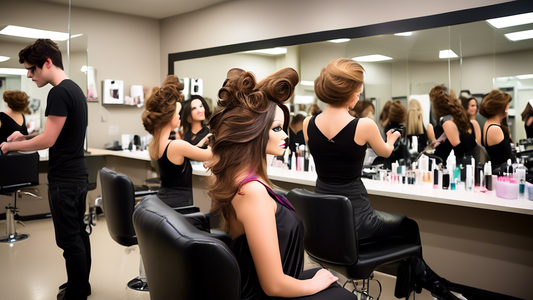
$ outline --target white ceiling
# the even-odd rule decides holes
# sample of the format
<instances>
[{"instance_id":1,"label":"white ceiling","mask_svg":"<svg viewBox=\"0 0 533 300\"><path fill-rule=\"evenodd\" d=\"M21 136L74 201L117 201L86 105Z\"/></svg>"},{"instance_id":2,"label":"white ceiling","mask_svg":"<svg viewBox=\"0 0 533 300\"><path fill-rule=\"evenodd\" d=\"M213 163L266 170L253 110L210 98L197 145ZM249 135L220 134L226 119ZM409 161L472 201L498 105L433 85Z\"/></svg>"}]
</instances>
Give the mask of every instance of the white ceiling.
<instances>
[{"instance_id":1,"label":"white ceiling","mask_svg":"<svg viewBox=\"0 0 533 300\"><path fill-rule=\"evenodd\" d=\"M127 14L152 18L161 19L197 10L223 2L231 1L233 0L72 0L71 3L72 7L79 7L95 9L107 11ZM59 4L68 5L69 0L38 0L40 1L57 3Z\"/></svg>"}]
</instances>

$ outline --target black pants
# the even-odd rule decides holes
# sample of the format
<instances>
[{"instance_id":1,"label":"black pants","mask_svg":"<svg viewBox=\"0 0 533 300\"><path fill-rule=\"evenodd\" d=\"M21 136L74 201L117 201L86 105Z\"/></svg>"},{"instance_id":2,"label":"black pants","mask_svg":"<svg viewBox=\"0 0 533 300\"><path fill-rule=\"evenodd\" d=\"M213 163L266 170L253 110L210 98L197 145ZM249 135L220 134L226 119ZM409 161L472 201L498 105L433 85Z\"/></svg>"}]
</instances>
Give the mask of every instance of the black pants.
<instances>
[{"instance_id":1,"label":"black pants","mask_svg":"<svg viewBox=\"0 0 533 300\"><path fill-rule=\"evenodd\" d=\"M49 185L49 200L55 232L57 246L64 250L63 255L65 259L68 282L65 298L70 299L87 299L87 292L91 262L91 253L89 236L86 230L86 226L83 220L86 208L87 185L81 186L61 187Z\"/></svg>"}]
</instances>

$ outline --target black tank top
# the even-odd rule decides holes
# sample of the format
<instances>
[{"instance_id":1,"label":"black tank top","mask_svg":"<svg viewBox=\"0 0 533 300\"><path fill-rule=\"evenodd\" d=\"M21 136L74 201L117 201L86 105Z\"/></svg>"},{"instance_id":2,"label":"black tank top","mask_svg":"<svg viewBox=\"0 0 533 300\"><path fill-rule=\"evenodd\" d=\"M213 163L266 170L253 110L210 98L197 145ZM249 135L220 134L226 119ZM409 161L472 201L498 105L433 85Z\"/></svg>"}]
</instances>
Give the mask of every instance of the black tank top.
<instances>
[{"instance_id":1,"label":"black tank top","mask_svg":"<svg viewBox=\"0 0 533 300\"><path fill-rule=\"evenodd\" d=\"M511 149L510 140L509 136L504 133L504 139L499 143L491 146L487 146L487 137L488 129L492 126L497 126L501 128L501 126L496 124L491 124L487 127L487 131L485 132L484 139L482 142L488 154L492 164L494 168L499 166L502 164L507 162L507 160L511 158Z\"/></svg>"},{"instance_id":2,"label":"black tank top","mask_svg":"<svg viewBox=\"0 0 533 300\"><path fill-rule=\"evenodd\" d=\"M169 146L171 142L169 142L161 158L157 160L160 172L161 186L163 188L192 190L192 168L189 159L185 157L183 164L179 165L176 165L169 160L167 156L167 151Z\"/></svg>"},{"instance_id":3,"label":"black tank top","mask_svg":"<svg viewBox=\"0 0 533 300\"><path fill-rule=\"evenodd\" d=\"M13 132L18 131L22 133L23 135L27 135L28 134L26 126L25 117L23 114L23 121L22 125L18 125L11 117L3 112L0 112L0 120L1 124L0 129L0 143L8 141L7 140L7 139Z\"/></svg>"},{"instance_id":4,"label":"black tank top","mask_svg":"<svg viewBox=\"0 0 533 300\"><path fill-rule=\"evenodd\" d=\"M315 123L315 115L310 120L307 130L308 132L308 146L314 160L319 180L325 183L342 184L351 182L360 178L363 164L367 147L366 145L358 145L354 140L355 132L359 120L357 117L349 123L332 139L328 139L318 128Z\"/></svg>"},{"instance_id":5,"label":"black tank top","mask_svg":"<svg viewBox=\"0 0 533 300\"><path fill-rule=\"evenodd\" d=\"M525 120L524 124L527 138L533 138L533 123L528 126L527 125L527 121L529 118L529 117L533 116L533 114L530 114Z\"/></svg>"},{"instance_id":6,"label":"black tank top","mask_svg":"<svg viewBox=\"0 0 533 300\"><path fill-rule=\"evenodd\" d=\"M447 139L438 146L436 148L434 154L442 159L444 164L452 149L454 150L454 154L456 158L457 165L463 163L463 158L468 155L472 155L473 151L476 146L475 133L473 126L471 122L469 122L471 133L466 132L458 128L459 133L460 143L454 147L448 139ZM442 126L445 122L449 121L453 122L450 115L449 115L442 118L442 119L436 127L435 125L435 136L437 139L445 132Z\"/></svg>"}]
</instances>

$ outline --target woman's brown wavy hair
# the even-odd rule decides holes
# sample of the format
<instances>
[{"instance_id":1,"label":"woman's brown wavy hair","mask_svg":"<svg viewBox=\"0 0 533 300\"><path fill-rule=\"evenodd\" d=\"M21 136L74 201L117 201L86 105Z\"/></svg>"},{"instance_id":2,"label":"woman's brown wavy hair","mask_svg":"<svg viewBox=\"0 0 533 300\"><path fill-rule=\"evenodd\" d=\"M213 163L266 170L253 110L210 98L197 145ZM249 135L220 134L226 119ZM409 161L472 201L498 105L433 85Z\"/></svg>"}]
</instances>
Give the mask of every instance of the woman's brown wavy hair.
<instances>
[{"instance_id":1,"label":"woman's brown wavy hair","mask_svg":"<svg viewBox=\"0 0 533 300\"><path fill-rule=\"evenodd\" d=\"M154 87L150 96L146 101L145 110L141 116L144 128L153 136L153 138L149 145L149 152L152 159L157 160L159 155L160 132L174 117L176 113L177 102L182 102L184 97L181 91L183 90L184 86L175 75L168 75L160 88Z\"/></svg>"},{"instance_id":2,"label":"woman's brown wavy hair","mask_svg":"<svg viewBox=\"0 0 533 300\"><path fill-rule=\"evenodd\" d=\"M25 92L18 90L6 90L3 94L3 98L4 100L7 104L9 108L16 112L23 113L26 109L29 103L27 94Z\"/></svg>"},{"instance_id":3,"label":"woman's brown wavy hair","mask_svg":"<svg viewBox=\"0 0 533 300\"><path fill-rule=\"evenodd\" d=\"M233 69L229 71L224 85L219 91L218 109L209 121L210 131L213 135L210 144L214 158L214 162L210 168L212 175L209 183L208 194L212 200L212 213L222 215L222 229L229 233L229 220L236 215L231 202L242 186L236 181L238 176L245 172L259 176L265 180L268 185L273 186L267 177L266 151L269 135L277 107L281 108L284 113L284 121L283 130L287 132L290 115L288 109L284 104L293 95L294 89L299 80L297 72L291 68L285 68L266 77L257 84L254 74L240 69Z\"/></svg>"},{"instance_id":4,"label":"woman's brown wavy hair","mask_svg":"<svg viewBox=\"0 0 533 300\"><path fill-rule=\"evenodd\" d=\"M406 113L407 115L406 109L401 103L399 100L393 101L389 109L388 117L390 122L394 122L401 123L405 122L406 118Z\"/></svg>"},{"instance_id":5,"label":"woman's brown wavy hair","mask_svg":"<svg viewBox=\"0 0 533 300\"><path fill-rule=\"evenodd\" d=\"M479 112L483 117L489 118L501 114L505 111L507 104L511 102L512 98L510 94L502 92L499 90L492 90L489 94L484 97L479 107ZM507 122L503 122L504 118L500 121L500 125L505 136L509 137L509 129L506 123Z\"/></svg>"},{"instance_id":6,"label":"woman's brown wavy hair","mask_svg":"<svg viewBox=\"0 0 533 300\"><path fill-rule=\"evenodd\" d=\"M353 94L355 92L360 89L364 82L365 76L365 70L360 64L351 59L343 58L338 58L333 60L326 66L322 68L319 77L315 78L314 85L315 92L319 100L336 107L344 106Z\"/></svg>"},{"instance_id":7,"label":"woman's brown wavy hair","mask_svg":"<svg viewBox=\"0 0 533 300\"><path fill-rule=\"evenodd\" d=\"M444 86L436 86L430 91L429 95L433 106L433 112L437 120L446 115L451 115L455 124L456 124L459 129L465 132L472 132L472 126L469 120L463 107L457 99L449 96L445 91Z\"/></svg>"}]
</instances>

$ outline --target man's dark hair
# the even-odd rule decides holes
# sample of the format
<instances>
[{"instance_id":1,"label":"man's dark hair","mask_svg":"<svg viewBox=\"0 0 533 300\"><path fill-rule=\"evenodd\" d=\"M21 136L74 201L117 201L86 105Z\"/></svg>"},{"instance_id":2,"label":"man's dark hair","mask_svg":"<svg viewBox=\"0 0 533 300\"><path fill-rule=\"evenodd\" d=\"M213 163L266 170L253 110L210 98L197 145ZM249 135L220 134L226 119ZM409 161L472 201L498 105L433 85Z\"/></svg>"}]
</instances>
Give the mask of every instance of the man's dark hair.
<instances>
[{"instance_id":1,"label":"man's dark hair","mask_svg":"<svg viewBox=\"0 0 533 300\"><path fill-rule=\"evenodd\" d=\"M38 39L33 44L28 46L19 52L19 62L23 64L25 62L31 65L41 68L49 57L53 64L63 70L62 56L58 46L56 43L49 39Z\"/></svg>"}]
</instances>

